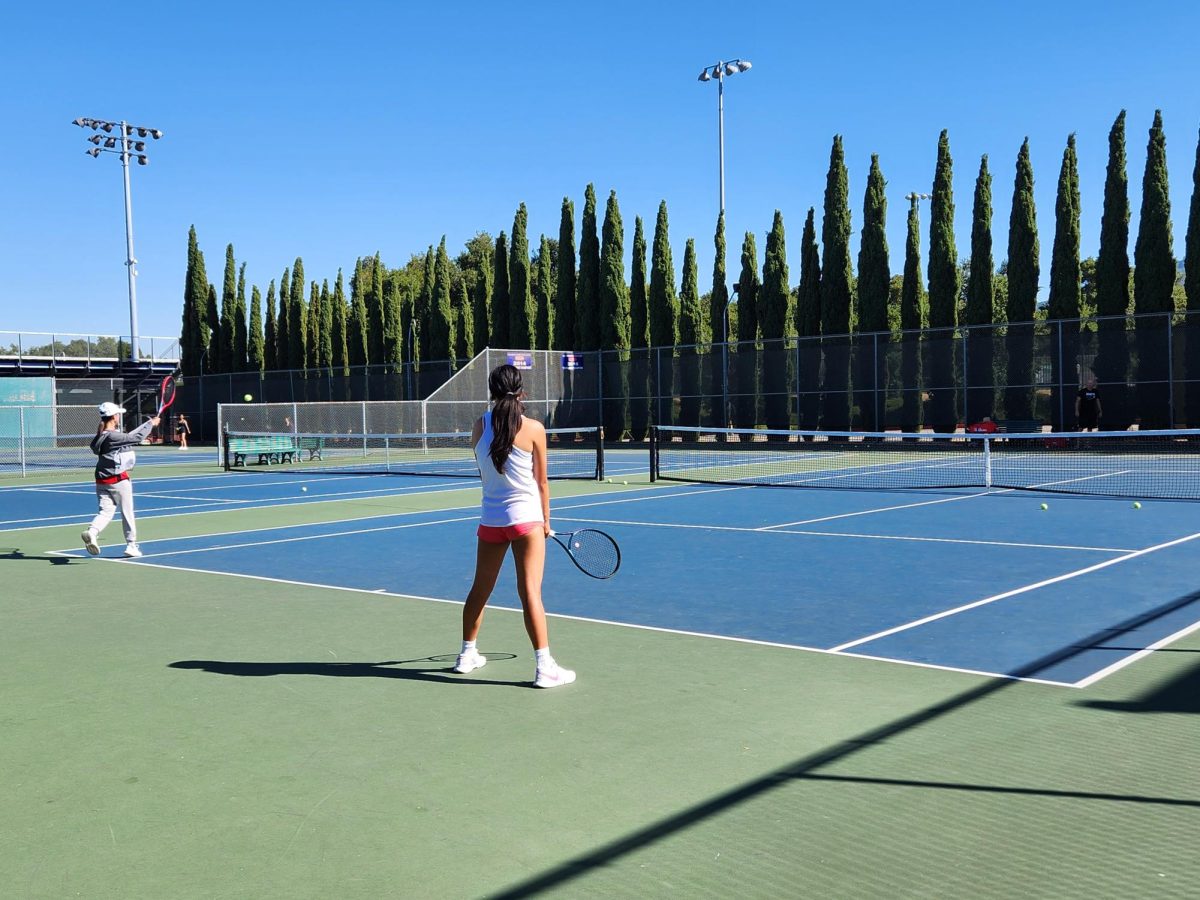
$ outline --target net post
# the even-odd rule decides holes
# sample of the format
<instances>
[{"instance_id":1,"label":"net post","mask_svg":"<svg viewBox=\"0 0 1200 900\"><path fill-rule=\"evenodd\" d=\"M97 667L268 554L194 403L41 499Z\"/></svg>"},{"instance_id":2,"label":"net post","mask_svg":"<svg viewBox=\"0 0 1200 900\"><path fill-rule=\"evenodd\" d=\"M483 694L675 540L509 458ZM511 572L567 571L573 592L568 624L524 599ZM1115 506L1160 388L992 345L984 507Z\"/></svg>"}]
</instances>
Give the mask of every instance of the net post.
<instances>
[{"instance_id":1,"label":"net post","mask_svg":"<svg viewBox=\"0 0 1200 900\"><path fill-rule=\"evenodd\" d=\"M649 448L650 462L649 466L650 478L652 484L658 480L658 450L659 434L657 425L650 425Z\"/></svg>"},{"instance_id":2,"label":"net post","mask_svg":"<svg viewBox=\"0 0 1200 900\"><path fill-rule=\"evenodd\" d=\"M992 474L991 445L991 436L984 434L983 439L984 475L984 484L987 489L991 489L993 485Z\"/></svg>"},{"instance_id":3,"label":"net post","mask_svg":"<svg viewBox=\"0 0 1200 900\"><path fill-rule=\"evenodd\" d=\"M230 443L228 426L225 422L221 435L221 441L223 464L223 468L226 472L231 471L230 448Z\"/></svg>"},{"instance_id":4,"label":"net post","mask_svg":"<svg viewBox=\"0 0 1200 900\"><path fill-rule=\"evenodd\" d=\"M603 481L605 476L604 461L604 429L601 427L596 430L596 481Z\"/></svg>"}]
</instances>

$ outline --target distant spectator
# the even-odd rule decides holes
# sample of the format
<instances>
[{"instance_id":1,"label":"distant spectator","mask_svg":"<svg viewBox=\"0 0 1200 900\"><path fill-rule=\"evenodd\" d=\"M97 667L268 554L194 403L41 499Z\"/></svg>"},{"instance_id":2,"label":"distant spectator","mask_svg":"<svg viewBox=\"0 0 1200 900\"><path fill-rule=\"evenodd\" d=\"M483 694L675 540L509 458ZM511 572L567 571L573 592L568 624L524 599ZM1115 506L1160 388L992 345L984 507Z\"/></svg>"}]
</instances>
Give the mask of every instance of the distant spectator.
<instances>
[{"instance_id":1,"label":"distant spectator","mask_svg":"<svg viewBox=\"0 0 1200 900\"><path fill-rule=\"evenodd\" d=\"M994 434L998 432L998 427L989 415L985 415L982 420L967 427L966 432L970 434Z\"/></svg>"},{"instance_id":2,"label":"distant spectator","mask_svg":"<svg viewBox=\"0 0 1200 900\"><path fill-rule=\"evenodd\" d=\"M1096 380L1094 376L1089 376L1084 386L1078 391L1075 404L1075 410L1078 431L1094 431L1099 430L1099 421L1102 415L1102 408L1096 385Z\"/></svg>"},{"instance_id":3,"label":"distant spectator","mask_svg":"<svg viewBox=\"0 0 1200 900\"><path fill-rule=\"evenodd\" d=\"M188 450L188 437L190 434L190 427L185 415L181 413L178 416L175 423L175 434L181 450Z\"/></svg>"}]
</instances>

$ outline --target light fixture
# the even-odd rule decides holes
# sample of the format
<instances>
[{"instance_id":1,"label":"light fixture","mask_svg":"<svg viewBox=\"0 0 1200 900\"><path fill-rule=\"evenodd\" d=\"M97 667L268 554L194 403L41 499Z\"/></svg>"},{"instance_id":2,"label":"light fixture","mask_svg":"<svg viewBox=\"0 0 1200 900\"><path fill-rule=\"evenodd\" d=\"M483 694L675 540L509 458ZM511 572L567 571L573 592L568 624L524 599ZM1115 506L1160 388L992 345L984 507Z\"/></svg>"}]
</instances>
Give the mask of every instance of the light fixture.
<instances>
[{"instance_id":1,"label":"light fixture","mask_svg":"<svg viewBox=\"0 0 1200 900\"><path fill-rule=\"evenodd\" d=\"M745 72L752 68L752 63L747 60L740 60L737 65L740 72Z\"/></svg>"},{"instance_id":2,"label":"light fixture","mask_svg":"<svg viewBox=\"0 0 1200 900\"><path fill-rule=\"evenodd\" d=\"M145 143L141 141L133 142L133 149L138 152L144 151L145 147Z\"/></svg>"},{"instance_id":3,"label":"light fixture","mask_svg":"<svg viewBox=\"0 0 1200 900\"><path fill-rule=\"evenodd\" d=\"M99 145L103 139L98 135L94 135L87 139L91 143L95 145Z\"/></svg>"},{"instance_id":4,"label":"light fixture","mask_svg":"<svg viewBox=\"0 0 1200 900\"><path fill-rule=\"evenodd\" d=\"M85 151L86 154L96 158L99 156L101 151L99 147L96 147L91 150Z\"/></svg>"},{"instance_id":5,"label":"light fixture","mask_svg":"<svg viewBox=\"0 0 1200 900\"><path fill-rule=\"evenodd\" d=\"M103 131L107 133L111 133L113 128L113 124L108 122L101 123L97 123Z\"/></svg>"},{"instance_id":6,"label":"light fixture","mask_svg":"<svg viewBox=\"0 0 1200 900\"><path fill-rule=\"evenodd\" d=\"M138 155L137 160L138 158L138 164L144 166L148 164L148 159L146 155L142 154L143 155Z\"/></svg>"},{"instance_id":7,"label":"light fixture","mask_svg":"<svg viewBox=\"0 0 1200 900\"><path fill-rule=\"evenodd\" d=\"M147 129L143 127L139 127L136 129L139 137L145 138L147 135Z\"/></svg>"},{"instance_id":8,"label":"light fixture","mask_svg":"<svg viewBox=\"0 0 1200 900\"><path fill-rule=\"evenodd\" d=\"M724 68L725 74L730 76L735 74L739 71L737 67L732 63L727 63Z\"/></svg>"},{"instance_id":9,"label":"light fixture","mask_svg":"<svg viewBox=\"0 0 1200 900\"><path fill-rule=\"evenodd\" d=\"M153 139L158 140L163 136L163 131L156 129L151 129L149 133Z\"/></svg>"},{"instance_id":10,"label":"light fixture","mask_svg":"<svg viewBox=\"0 0 1200 900\"><path fill-rule=\"evenodd\" d=\"M700 74L698 78L699 81L704 82L711 80L711 77L707 68L705 68Z\"/></svg>"}]
</instances>

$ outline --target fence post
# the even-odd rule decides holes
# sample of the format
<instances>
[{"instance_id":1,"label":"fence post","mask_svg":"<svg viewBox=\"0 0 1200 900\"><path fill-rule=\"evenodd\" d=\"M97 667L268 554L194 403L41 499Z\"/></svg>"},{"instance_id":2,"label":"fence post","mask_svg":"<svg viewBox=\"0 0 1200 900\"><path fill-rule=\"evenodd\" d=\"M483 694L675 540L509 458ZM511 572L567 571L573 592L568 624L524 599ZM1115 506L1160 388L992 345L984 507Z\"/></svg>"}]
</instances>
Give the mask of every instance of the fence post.
<instances>
[{"instance_id":1,"label":"fence post","mask_svg":"<svg viewBox=\"0 0 1200 900\"><path fill-rule=\"evenodd\" d=\"M24 411L24 407L18 407L19 417L19 438L18 445L20 449L20 466L22 478L26 476L25 422Z\"/></svg>"},{"instance_id":2,"label":"fence post","mask_svg":"<svg viewBox=\"0 0 1200 900\"><path fill-rule=\"evenodd\" d=\"M1170 429L1175 427L1174 383L1173 352L1173 313L1165 313L1167 324L1167 368L1168 390L1168 421Z\"/></svg>"},{"instance_id":3,"label":"fence post","mask_svg":"<svg viewBox=\"0 0 1200 900\"><path fill-rule=\"evenodd\" d=\"M872 335L873 355L873 372L872 376L873 392L872 400L875 412L874 419L875 430L882 433L886 430L884 419L885 411L880 402L880 371L878 349L879 333L875 331Z\"/></svg>"},{"instance_id":4,"label":"fence post","mask_svg":"<svg viewBox=\"0 0 1200 900\"><path fill-rule=\"evenodd\" d=\"M1062 327L1062 320L1056 320L1058 368L1059 378L1056 386L1058 397L1058 420L1061 431L1067 431L1065 416L1065 388L1066 362L1063 352Z\"/></svg>"}]
</instances>

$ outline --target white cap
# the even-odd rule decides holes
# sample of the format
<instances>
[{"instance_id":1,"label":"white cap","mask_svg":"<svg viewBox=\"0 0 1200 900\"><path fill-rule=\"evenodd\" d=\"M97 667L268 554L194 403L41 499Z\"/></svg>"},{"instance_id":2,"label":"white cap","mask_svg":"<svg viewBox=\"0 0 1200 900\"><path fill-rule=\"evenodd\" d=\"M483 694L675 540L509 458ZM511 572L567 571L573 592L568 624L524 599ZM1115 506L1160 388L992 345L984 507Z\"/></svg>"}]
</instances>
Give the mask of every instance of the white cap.
<instances>
[{"instance_id":1,"label":"white cap","mask_svg":"<svg viewBox=\"0 0 1200 900\"><path fill-rule=\"evenodd\" d=\"M122 415L124 411L123 407L113 402L104 402L98 406L100 417L105 418L118 415Z\"/></svg>"}]
</instances>

